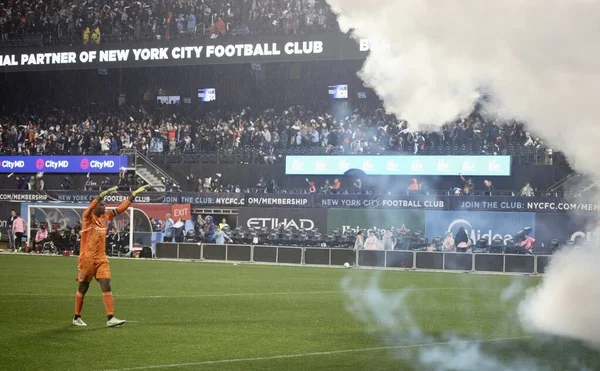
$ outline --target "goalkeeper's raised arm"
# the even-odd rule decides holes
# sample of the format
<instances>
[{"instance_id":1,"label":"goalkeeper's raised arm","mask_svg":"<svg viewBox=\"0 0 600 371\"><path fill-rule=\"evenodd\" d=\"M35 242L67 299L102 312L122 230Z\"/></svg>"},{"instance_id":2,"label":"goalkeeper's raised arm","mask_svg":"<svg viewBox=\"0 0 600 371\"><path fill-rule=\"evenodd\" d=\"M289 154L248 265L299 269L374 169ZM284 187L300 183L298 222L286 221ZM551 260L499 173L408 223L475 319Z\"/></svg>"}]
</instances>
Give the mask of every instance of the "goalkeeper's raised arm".
<instances>
[{"instance_id":1,"label":"goalkeeper's raised arm","mask_svg":"<svg viewBox=\"0 0 600 371\"><path fill-rule=\"evenodd\" d=\"M142 186L137 189L130 194L129 199L132 203L134 201L135 197L151 188L151 185L147 184L147 185Z\"/></svg>"}]
</instances>

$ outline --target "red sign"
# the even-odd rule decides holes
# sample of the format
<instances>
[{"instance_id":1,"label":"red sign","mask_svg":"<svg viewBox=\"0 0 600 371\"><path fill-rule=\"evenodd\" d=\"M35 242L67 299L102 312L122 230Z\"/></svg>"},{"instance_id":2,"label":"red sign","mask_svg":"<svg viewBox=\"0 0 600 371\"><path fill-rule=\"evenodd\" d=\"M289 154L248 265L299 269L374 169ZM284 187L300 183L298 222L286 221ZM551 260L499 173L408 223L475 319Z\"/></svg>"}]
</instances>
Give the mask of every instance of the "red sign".
<instances>
[{"instance_id":1,"label":"red sign","mask_svg":"<svg viewBox=\"0 0 600 371\"><path fill-rule=\"evenodd\" d=\"M191 220L191 208L190 204L135 204L131 207L142 211L146 214L149 219L152 218L162 220L164 221L166 213L170 213L173 220L178 221L181 217L182 221ZM107 205L107 208L115 208L119 205Z\"/></svg>"}]
</instances>

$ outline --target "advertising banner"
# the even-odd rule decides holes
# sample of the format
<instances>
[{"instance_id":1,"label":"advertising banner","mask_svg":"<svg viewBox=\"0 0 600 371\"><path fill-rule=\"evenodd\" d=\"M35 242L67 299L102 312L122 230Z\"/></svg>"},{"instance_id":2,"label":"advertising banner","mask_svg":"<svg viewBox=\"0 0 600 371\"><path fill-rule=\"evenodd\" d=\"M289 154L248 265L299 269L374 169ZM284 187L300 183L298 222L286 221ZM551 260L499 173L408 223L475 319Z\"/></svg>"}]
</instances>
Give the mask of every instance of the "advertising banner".
<instances>
[{"instance_id":1,"label":"advertising banner","mask_svg":"<svg viewBox=\"0 0 600 371\"><path fill-rule=\"evenodd\" d=\"M351 194L329 195L322 194L316 195L310 194L218 193L178 192L165 193L161 192L146 192L135 198L135 203L170 204L190 204L196 206L214 206L238 208L249 207L280 208L301 208L390 209L413 210L464 211L492 211L538 213L570 213L594 215L600 210L600 204L580 202L569 202L560 198L532 197L460 196L404 195L365 195ZM78 202L87 203L99 195L99 191L54 191L0 190L0 201L25 202ZM120 203L129 196L129 192L119 192L106 196L106 203Z\"/></svg>"},{"instance_id":2,"label":"advertising banner","mask_svg":"<svg viewBox=\"0 0 600 371\"><path fill-rule=\"evenodd\" d=\"M286 156L286 175L342 175L351 169L359 169L370 175L405 175L416 176L433 175L440 176L461 174L471 176L510 176L511 162L510 156L349 156Z\"/></svg>"},{"instance_id":3,"label":"advertising banner","mask_svg":"<svg viewBox=\"0 0 600 371\"><path fill-rule=\"evenodd\" d=\"M332 208L373 208L384 209L388 208L397 209L424 209L443 210L446 208L447 202L442 198L434 196L413 196L403 195L392 196L348 195L317 195L315 205L317 207Z\"/></svg>"},{"instance_id":4,"label":"advertising banner","mask_svg":"<svg viewBox=\"0 0 600 371\"><path fill-rule=\"evenodd\" d=\"M425 225L425 211L419 210L391 210L335 209L329 209L327 213L327 229L329 233L335 229L339 229L341 231L345 231L349 229L371 231L369 230L391 229L395 231L401 230L406 232L419 230L423 232Z\"/></svg>"},{"instance_id":5,"label":"advertising banner","mask_svg":"<svg viewBox=\"0 0 600 371\"><path fill-rule=\"evenodd\" d=\"M275 35L226 37L214 39L156 41L149 43L108 44L34 48L8 48L0 50L0 73L19 71L31 71L139 67L212 64L290 62L333 60L365 59L371 46L367 40L356 41L341 33L332 33L316 35Z\"/></svg>"},{"instance_id":6,"label":"advertising banner","mask_svg":"<svg viewBox=\"0 0 600 371\"><path fill-rule=\"evenodd\" d=\"M253 193L251 194L246 194L246 200L245 204L249 207L294 207L309 208L314 206L314 196L307 194L273 194Z\"/></svg>"},{"instance_id":7,"label":"advertising banner","mask_svg":"<svg viewBox=\"0 0 600 371\"><path fill-rule=\"evenodd\" d=\"M238 225L247 228L256 229L265 228L272 229L277 228L281 223L286 228L310 230L318 229L319 231L324 232L327 230L327 213L321 210L314 209L276 208L244 208L239 210L238 219Z\"/></svg>"},{"instance_id":8,"label":"advertising banner","mask_svg":"<svg viewBox=\"0 0 600 371\"><path fill-rule=\"evenodd\" d=\"M446 196L445 198L448 202L448 210L490 211L514 211L537 212L548 212L552 213L561 212L595 212L600 211L600 205L595 203L581 202L571 202L562 198L546 197L511 197L459 196Z\"/></svg>"},{"instance_id":9,"label":"advertising banner","mask_svg":"<svg viewBox=\"0 0 600 371\"><path fill-rule=\"evenodd\" d=\"M122 167L127 167L128 161L127 156L0 156L0 173L35 173L39 172L50 173L119 173Z\"/></svg>"},{"instance_id":10,"label":"advertising banner","mask_svg":"<svg viewBox=\"0 0 600 371\"><path fill-rule=\"evenodd\" d=\"M562 245L568 241L574 241L580 244L583 242L591 243L593 246L597 246L599 241L598 226L598 216L594 214L554 213L538 213L536 216L536 235L542 238L543 242L547 243L553 239L558 239Z\"/></svg>"},{"instance_id":11,"label":"advertising banner","mask_svg":"<svg viewBox=\"0 0 600 371\"><path fill-rule=\"evenodd\" d=\"M166 203L186 203L201 206L245 206L245 194L227 193L208 193L186 192L174 192L172 193L161 193L157 194L147 193L150 198L154 200L156 195L159 197L164 195L163 202Z\"/></svg>"},{"instance_id":12,"label":"advertising banner","mask_svg":"<svg viewBox=\"0 0 600 371\"><path fill-rule=\"evenodd\" d=\"M505 241L514 238L519 231L526 227L531 227L533 231L530 235L533 237L537 234L535 226L535 214L526 212L518 213L496 212L475 212L453 211L428 211L425 215L425 235L430 239L436 237L443 237L447 231L451 231L454 237L461 226L464 227L467 234L474 244L481 238L487 239L489 244L498 237Z\"/></svg>"}]
</instances>

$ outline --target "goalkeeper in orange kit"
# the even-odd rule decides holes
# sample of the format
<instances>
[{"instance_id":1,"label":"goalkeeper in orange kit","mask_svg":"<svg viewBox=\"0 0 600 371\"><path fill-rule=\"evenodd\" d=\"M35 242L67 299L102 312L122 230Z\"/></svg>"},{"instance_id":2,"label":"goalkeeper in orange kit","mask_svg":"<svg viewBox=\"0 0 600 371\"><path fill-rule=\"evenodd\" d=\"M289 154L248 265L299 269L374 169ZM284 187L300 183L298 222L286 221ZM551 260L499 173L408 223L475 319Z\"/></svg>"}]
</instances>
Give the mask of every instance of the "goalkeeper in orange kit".
<instances>
[{"instance_id":1,"label":"goalkeeper in orange kit","mask_svg":"<svg viewBox=\"0 0 600 371\"><path fill-rule=\"evenodd\" d=\"M137 189L122 203L116 209L107 211L103 200L105 196L117 191L118 187L111 188L103 192L91 202L82 215L82 225L80 243L80 253L78 261L78 277L79 287L76 294L75 309L75 314L72 324L78 326L87 326L81 317L81 313L85 295L89 287L90 282L94 277L100 284L107 317L107 327L113 327L122 325L127 321L114 318L114 302L111 289L111 278L109 264L106 254L106 236L109 223L114 217L127 210L137 195L143 192L151 186L147 185Z\"/></svg>"}]
</instances>

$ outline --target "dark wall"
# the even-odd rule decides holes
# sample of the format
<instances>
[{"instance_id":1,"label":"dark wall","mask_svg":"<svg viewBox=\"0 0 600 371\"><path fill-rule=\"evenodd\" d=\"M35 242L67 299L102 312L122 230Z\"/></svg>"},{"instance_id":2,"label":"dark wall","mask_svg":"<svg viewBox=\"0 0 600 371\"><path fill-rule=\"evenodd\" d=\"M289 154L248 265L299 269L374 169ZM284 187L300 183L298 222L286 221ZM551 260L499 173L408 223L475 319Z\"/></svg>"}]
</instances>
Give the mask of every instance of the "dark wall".
<instances>
[{"instance_id":1,"label":"dark wall","mask_svg":"<svg viewBox=\"0 0 600 371\"><path fill-rule=\"evenodd\" d=\"M286 176L284 164L266 165L216 164L184 164L180 163L163 165L164 169L176 179L180 181L183 189L192 190L193 185L186 181L186 176L193 174L195 178L214 177L216 173L222 173L223 184L237 184L243 187L253 187L263 176L265 181L275 180L281 188L308 188L304 176ZM545 190L552 184L568 175L572 170L567 166L513 166L511 177L492 177L488 178L480 177L473 178L478 188L483 189L483 179L491 179L497 190L519 190L527 181L535 188L539 190ZM412 177L408 176L373 176L363 180L363 187L385 190L395 189L402 190L406 189ZM449 177L420 177L420 181L426 183L430 189L448 189L462 185L458 175ZM320 186L327 178L331 180L339 178L344 188L351 187L354 177L338 176L315 176L309 178Z\"/></svg>"},{"instance_id":2,"label":"dark wall","mask_svg":"<svg viewBox=\"0 0 600 371\"><path fill-rule=\"evenodd\" d=\"M214 177L218 173L222 174L223 183L239 185L243 188L253 188L262 176L265 181L275 180L280 188L308 188L304 176L286 176L284 164L267 165L237 164L195 164L179 163L162 165L163 169L179 182L183 190L191 191L197 189L196 182L188 182L185 177L193 173L194 178ZM497 190L519 190L527 181L536 189L543 191L558 180L562 179L572 171L568 166L530 166L513 166L511 177L490 177ZM405 190L413 177L407 176L373 176L363 180L364 188L383 190ZM420 181L426 184L430 189L445 190L462 185L458 175L441 177L419 177ZM331 180L338 178L342 183L343 188L350 188L355 178L344 176L314 176L309 179L321 186L327 178ZM44 179L46 189L59 190L63 175L45 174ZM74 185L72 189L82 190L86 180L85 173L78 176L71 175ZM0 189L15 189L14 178L10 178L0 175ZM484 177L474 177L476 188L482 189ZM105 175L96 175L92 178L99 184L104 180ZM118 179L118 175L109 175L116 185Z\"/></svg>"}]
</instances>

